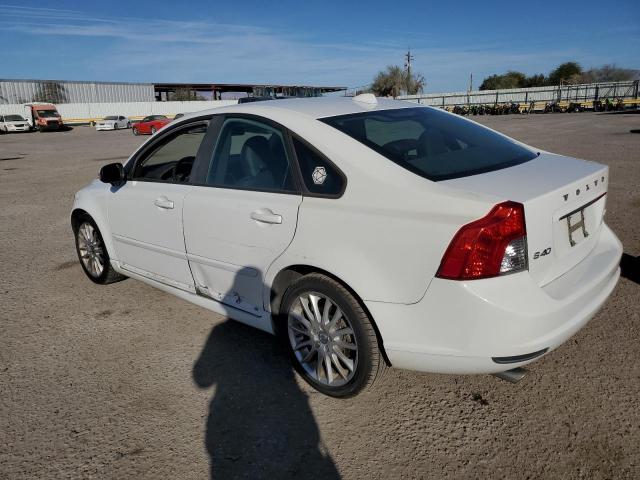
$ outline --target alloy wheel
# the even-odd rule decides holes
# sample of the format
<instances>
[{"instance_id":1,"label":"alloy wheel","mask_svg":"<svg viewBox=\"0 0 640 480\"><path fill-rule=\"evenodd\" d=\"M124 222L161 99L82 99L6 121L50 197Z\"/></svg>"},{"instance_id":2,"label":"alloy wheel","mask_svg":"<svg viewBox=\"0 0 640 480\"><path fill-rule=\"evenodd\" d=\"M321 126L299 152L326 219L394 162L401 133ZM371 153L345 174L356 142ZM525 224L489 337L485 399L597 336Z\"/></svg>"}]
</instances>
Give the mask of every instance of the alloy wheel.
<instances>
[{"instance_id":1,"label":"alloy wheel","mask_svg":"<svg viewBox=\"0 0 640 480\"><path fill-rule=\"evenodd\" d=\"M294 301L288 312L288 338L295 357L307 374L315 381L330 387L338 387L344 385L352 379L356 371L358 363L358 346L354 331L351 324L339 307L328 296L315 292L304 292Z\"/></svg>"},{"instance_id":2,"label":"alloy wheel","mask_svg":"<svg viewBox=\"0 0 640 480\"><path fill-rule=\"evenodd\" d=\"M95 228L90 223L84 222L79 228L77 234L78 248L81 260L87 271L95 278L99 278L102 274L105 268L104 247L101 239Z\"/></svg>"}]
</instances>

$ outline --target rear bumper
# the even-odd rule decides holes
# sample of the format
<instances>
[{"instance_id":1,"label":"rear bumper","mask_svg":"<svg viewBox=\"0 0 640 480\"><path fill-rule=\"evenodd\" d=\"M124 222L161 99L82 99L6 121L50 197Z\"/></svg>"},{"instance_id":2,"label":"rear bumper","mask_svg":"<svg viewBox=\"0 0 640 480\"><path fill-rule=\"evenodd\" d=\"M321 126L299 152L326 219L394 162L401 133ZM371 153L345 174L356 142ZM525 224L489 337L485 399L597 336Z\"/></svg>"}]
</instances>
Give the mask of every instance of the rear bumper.
<instances>
[{"instance_id":1,"label":"rear bumper","mask_svg":"<svg viewBox=\"0 0 640 480\"><path fill-rule=\"evenodd\" d=\"M406 305L365 301L377 324L389 359L394 367L420 371L447 373L495 373L527 364L559 346L581 328L592 318L614 289L620 275L619 264L623 246L607 226L603 225L599 241L591 253L570 271L543 287L538 286L527 272L495 278L467 282L433 279L423 299L416 304ZM512 357L510 361L497 363L494 358L503 359ZM521 361L514 357L523 356Z\"/></svg>"}]
</instances>

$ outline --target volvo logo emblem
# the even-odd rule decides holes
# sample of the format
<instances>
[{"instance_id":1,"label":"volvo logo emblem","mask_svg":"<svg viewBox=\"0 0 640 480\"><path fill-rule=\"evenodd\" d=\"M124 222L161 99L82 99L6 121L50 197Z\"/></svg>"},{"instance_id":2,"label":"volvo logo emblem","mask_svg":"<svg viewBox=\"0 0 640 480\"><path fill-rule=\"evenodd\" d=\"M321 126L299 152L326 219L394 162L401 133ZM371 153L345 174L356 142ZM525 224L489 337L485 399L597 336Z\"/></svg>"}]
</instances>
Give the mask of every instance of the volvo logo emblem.
<instances>
[{"instance_id":1,"label":"volvo logo emblem","mask_svg":"<svg viewBox=\"0 0 640 480\"><path fill-rule=\"evenodd\" d=\"M590 186L597 187L599 183L604 185L605 181L605 176L602 176L598 179L594 179L592 182L586 183L583 190L580 188L576 188L575 192L574 193L576 197L580 195L583 191L588 191L592 188ZM567 193L562 195L565 202L568 201L569 197L570 197L571 193Z\"/></svg>"}]
</instances>

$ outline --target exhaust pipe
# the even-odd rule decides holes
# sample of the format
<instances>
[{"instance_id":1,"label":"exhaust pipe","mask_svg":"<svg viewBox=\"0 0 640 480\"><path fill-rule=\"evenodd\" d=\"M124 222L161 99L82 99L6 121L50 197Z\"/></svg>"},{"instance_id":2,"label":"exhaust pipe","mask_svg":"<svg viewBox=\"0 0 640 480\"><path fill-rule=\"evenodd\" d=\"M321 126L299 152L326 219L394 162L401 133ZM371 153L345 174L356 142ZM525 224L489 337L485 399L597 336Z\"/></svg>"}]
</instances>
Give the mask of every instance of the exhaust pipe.
<instances>
[{"instance_id":1,"label":"exhaust pipe","mask_svg":"<svg viewBox=\"0 0 640 480\"><path fill-rule=\"evenodd\" d=\"M522 367L518 367L513 369L493 374L496 377L511 383L517 383L528 374L528 370Z\"/></svg>"}]
</instances>

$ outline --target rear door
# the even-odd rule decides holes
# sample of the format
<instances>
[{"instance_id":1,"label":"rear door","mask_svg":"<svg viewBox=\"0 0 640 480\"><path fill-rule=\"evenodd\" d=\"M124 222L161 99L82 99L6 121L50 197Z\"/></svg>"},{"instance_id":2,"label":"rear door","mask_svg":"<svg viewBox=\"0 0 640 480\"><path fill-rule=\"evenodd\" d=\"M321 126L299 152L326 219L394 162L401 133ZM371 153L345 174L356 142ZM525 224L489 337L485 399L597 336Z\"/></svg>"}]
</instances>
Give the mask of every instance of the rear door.
<instances>
[{"instance_id":1,"label":"rear door","mask_svg":"<svg viewBox=\"0 0 640 480\"><path fill-rule=\"evenodd\" d=\"M297 186L285 131L263 119L240 116L220 117L220 131L211 160L198 175L197 185L187 193L184 205L184 230L187 255L198 293L257 316L263 313L262 295L264 274L272 262L287 248L294 236L298 212L302 197Z\"/></svg>"},{"instance_id":2,"label":"rear door","mask_svg":"<svg viewBox=\"0 0 640 480\"><path fill-rule=\"evenodd\" d=\"M153 141L140 153L128 175L128 180L122 187L113 187L108 201L109 217L117 256L122 268L184 290L194 291L193 281L187 260L182 227L184 198L188 190L191 170L207 130L207 121L197 121L178 129L174 129Z\"/></svg>"}]
</instances>

